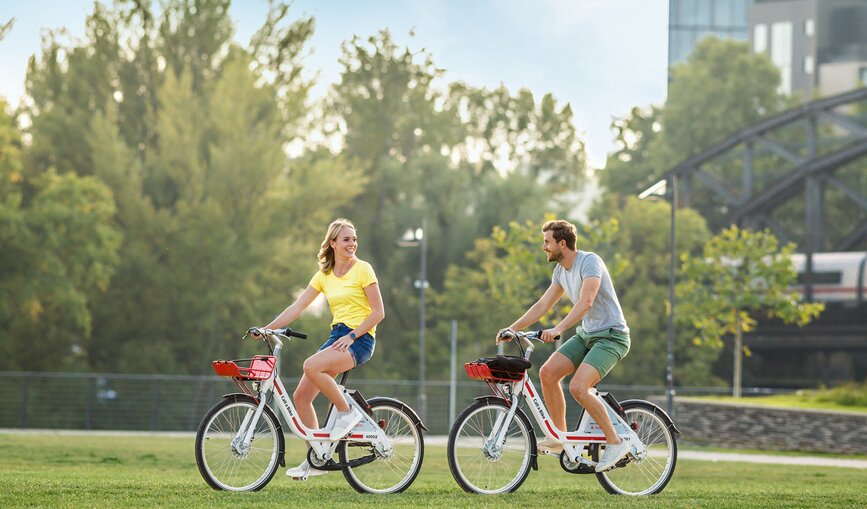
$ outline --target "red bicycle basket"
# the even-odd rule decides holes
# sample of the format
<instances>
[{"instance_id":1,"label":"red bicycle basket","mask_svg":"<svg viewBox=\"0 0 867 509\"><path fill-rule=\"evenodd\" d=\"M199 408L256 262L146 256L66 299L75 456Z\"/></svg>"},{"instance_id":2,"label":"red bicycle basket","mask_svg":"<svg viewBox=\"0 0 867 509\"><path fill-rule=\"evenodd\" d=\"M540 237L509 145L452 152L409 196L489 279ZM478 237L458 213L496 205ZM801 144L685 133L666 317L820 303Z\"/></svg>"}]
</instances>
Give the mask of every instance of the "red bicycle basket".
<instances>
[{"instance_id":1,"label":"red bicycle basket","mask_svg":"<svg viewBox=\"0 0 867 509\"><path fill-rule=\"evenodd\" d=\"M474 361L465 364L465 370L470 378L476 380L493 383L504 383L513 382L521 379L524 373L493 369L487 364L483 362Z\"/></svg>"},{"instance_id":2,"label":"red bicycle basket","mask_svg":"<svg viewBox=\"0 0 867 509\"><path fill-rule=\"evenodd\" d=\"M264 356L260 355L249 359L225 360L216 360L212 362L213 368L217 375L242 380L263 380L268 378L274 370L276 365L276 358L273 356Z\"/></svg>"}]
</instances>

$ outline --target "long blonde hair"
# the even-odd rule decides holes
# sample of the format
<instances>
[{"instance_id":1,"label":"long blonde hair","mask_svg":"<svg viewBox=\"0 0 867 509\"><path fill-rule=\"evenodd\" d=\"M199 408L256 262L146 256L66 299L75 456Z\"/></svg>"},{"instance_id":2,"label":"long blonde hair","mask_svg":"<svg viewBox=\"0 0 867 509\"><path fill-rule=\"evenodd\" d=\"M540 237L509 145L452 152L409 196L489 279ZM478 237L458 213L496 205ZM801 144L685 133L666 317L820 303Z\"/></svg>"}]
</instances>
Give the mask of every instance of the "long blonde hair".
<instances>
[{"instance_id":1,"label":"long blonde hair","mask_svg":"<svg viewBox=\"0 0 867 509\"><path fill-rule=\"evenodd\" d=\"M344 218L337 218L329 226L325 238L322 242L318 256L319 269L325 274L330 273L334 267L335 261L334 251L329 242L336 240L341 230L345 227L355 228L354 224L349 220Z\"/></svg>"}]
</instances>

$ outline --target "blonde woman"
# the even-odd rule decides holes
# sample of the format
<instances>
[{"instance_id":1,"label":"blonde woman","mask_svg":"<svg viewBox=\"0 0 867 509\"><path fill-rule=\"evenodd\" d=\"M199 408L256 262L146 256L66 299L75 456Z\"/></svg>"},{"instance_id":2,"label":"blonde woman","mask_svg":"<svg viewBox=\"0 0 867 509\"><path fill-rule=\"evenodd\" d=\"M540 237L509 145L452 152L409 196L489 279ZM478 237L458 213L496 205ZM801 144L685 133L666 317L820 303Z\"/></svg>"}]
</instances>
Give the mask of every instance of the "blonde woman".
<instances>
[{"instance_id":1,"label":"blonde woman","mask_svg":"<svg viewBox=\"0 0 867 509\"><path fill-rule=\"evenodd\" d=\"M318 254L319 268L302 294L265 328L273 329L287 327L308 307L321 292L325 295L333 316L330 337L315 354L306 359L303 365L303 375L293 396L299 417L305 426L312 429L320 428L313 404L314 398L321 392L333 403L338 414L331 434L332 438L342 437L356 425L361 416L352 412L334 378L338 374L362 364L370 359L375 349L375 327L384 317L384 309L376 275L370 264L356 257L358 242L354 225L347 219L339 218L330 224ZM306 460L297 467L287 471L287 476L299 479L328 473L311 467Z\"/></svg>"}]
</instances>

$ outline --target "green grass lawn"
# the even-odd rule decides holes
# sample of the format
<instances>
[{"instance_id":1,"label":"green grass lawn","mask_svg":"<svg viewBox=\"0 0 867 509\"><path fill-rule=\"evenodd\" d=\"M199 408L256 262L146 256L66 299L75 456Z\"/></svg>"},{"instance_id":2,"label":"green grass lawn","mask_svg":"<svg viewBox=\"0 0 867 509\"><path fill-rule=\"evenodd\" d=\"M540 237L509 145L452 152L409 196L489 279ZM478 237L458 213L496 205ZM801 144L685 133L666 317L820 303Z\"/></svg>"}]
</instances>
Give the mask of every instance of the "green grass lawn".
<instances>
[{"instance_id":1,"label":"green grass lawn","mask_svg":"<svg viewBox=\"0 0 867 509\"><path fill-rule=\"evenodd\" d=\"M460 490L449 474L444 447L428 447L421 474L405 494L386 496L357 495L338 472L303 482L287 480L282 469L271 483L259 493L229 493L212 491L200 477L195 464L192 438L149 436L121 436L0 434L0 507L167 507L200 508L274 507L287 508L390 507L492 508L515 507L575 508L584 505L600 507L800 507L867 507L867 471L856 469L679 461L674 479L660 495L636 499L607 495L593 476L567 475L553 458L540 458L540 471L534 471L517 493L492 497L469 495ZM304 446L298 440L289 440L289 464L300 460Z\"/></svg>"},{"instance_id":2,"label":"green grass lawn","mask_svg":"<svg viewBox=\"0 0 867 509\"><path fill-rule=\"evenodd\" d=\"M800 390L790 394L782 394L762 396L748 396L737 399L730 396L683 397L679 399L700 401L704 400L752 405L793 408L867 413L867 383L859 384L852 383L831 389Z\"/></svg>"}]
</instances>

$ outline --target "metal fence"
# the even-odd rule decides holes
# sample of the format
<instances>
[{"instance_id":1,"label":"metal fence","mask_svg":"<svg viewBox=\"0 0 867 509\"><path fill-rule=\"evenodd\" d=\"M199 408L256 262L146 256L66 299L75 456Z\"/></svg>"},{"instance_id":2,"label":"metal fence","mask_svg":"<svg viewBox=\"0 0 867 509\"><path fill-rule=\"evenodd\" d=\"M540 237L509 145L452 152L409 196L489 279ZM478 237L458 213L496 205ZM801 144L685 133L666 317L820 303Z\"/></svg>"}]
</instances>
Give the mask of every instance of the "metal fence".
<instances>
[{"instance_id":1,"label":"metal fence","mask_svg":"<svg viewBox=\"0 0 867 509\"><path fill-rule=\"evenodd\" d=\"M225 394L238 391L231 380L215 376L187 376L14 372L0 372L0 428L41 429L171 431L195 431L207 410ZM433 434L447 434L450 426L450 382L430 381L425 384L426 402L425 423ZM349 381L348 386L358 390L366 397L387 396L399 399L418 409L419 395L419 381L403 380L371 380L356 378ZM630 386L602 385L599 390L611 391L619 400L631 398L663 398L666 390L661 386ZM454 408L458 414L478 396L490 393L485 384L479 382L463 381L456 383ZM728 393L728 388L678 388L678 394ZM576 422L581 408L569 399L567 406L567 422ZM324 397L318 397L316 406L321 418L328 403ZM293 388L298 383L298 378L282 378L287 388ZM767 389L746 388L744 394L773 392Z\"/></svg>"}]
</instances>

